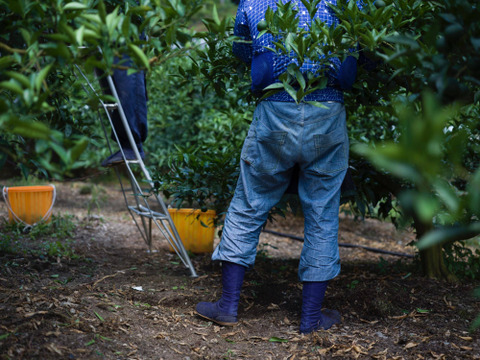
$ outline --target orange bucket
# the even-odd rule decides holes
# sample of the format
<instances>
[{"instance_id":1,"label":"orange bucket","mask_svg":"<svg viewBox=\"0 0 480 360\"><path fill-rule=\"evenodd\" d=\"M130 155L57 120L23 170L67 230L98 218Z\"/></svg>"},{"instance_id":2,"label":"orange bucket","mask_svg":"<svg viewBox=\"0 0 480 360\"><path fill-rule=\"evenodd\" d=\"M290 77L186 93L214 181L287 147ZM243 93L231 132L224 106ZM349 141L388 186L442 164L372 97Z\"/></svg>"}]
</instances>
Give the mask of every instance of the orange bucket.
<instances>
[{"instance_id":1,"label":"orange bucket","mask_svg":"<svg viewBox=\"0 0 480 360\"><path fill-rule=\"evenodd\" d=\"M186 250L195 253L209 253L213 252L213 242L215 234L214 219L217 213L213 210L207 210L205 213L198 209L168 209L170 215ZM170 251L174 252L174 249L170 245Z\"/></svg>"},{"instance_id":2,"label":"orange bucket","mask_svg":"<svg viewBox=\"0 0 480 360\"><path fill-rule=\"evenodd\" d=\"M8 209L9 219L11 223L16 222L31 226L35 225L43 220L49 222L55 200L56 194L56 190L54 185L50 185L46 186L30 186L4 187L2 193Z\"/></svg>"}]
</instances>

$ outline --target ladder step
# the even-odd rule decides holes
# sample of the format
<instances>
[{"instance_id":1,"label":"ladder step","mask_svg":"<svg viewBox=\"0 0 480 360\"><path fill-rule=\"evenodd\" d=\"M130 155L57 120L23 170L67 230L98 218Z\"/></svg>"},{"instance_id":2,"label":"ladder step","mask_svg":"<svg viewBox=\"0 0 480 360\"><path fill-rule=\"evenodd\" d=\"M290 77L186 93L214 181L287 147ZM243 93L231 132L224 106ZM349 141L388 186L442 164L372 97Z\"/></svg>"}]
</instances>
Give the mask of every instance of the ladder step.
<instances>
[{"instance_id":1,"label":"ladder step","mask_svg":"<svg viewBox=\"0 0 480 360\"><path fill-rule=\"evenodd\" d=\"M161 220L165 220L169 218L165 215L165 214L154 211L144 207L145 206L140 205L139 207L133 206L128 206L129 209L139 215L143 217Z\"/></svg>"},{"instance_id":2,"label":"ladder step","mask_svg":"<svg viewBox=\"0 0 480 360\"><path fill-rule=\"evenodd\" d=\"M118 109L118 104L116 103L104 103L103 105L105 109L106 110L110 112L111 112Z\"/></svg>"}]
</instances>

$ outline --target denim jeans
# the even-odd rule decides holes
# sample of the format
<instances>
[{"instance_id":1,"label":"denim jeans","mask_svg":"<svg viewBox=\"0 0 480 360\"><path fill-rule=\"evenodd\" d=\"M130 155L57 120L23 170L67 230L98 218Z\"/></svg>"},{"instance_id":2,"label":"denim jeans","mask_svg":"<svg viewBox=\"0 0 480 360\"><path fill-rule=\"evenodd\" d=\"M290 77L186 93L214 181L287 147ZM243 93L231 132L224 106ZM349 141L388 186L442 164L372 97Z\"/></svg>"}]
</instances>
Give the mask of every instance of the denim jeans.
<instances>
[{"instance_id":1,"label":"denim jeans","mask_svg":"<svg viewBox=\"0 0 480 360\"><path fill-rule=\"evenodd\" d=\"M325 281L336 277L340 271L340 263L338 247L338 218L340 199L340 189L347 169L349 148L344 104L334 102L324 102L325 109L310 104L302 103L263 101L258 105L241 154L240 174L235 192L226 216L222 237L212 256L213 260L227 261L250 267L254 265L260 232L267 219L270 209L278 203L288 186L294 165L298 164L300 169L298 192L304 214L304 243L300 259L298 274L300 281Z\"/></svg>"}]
</instances>

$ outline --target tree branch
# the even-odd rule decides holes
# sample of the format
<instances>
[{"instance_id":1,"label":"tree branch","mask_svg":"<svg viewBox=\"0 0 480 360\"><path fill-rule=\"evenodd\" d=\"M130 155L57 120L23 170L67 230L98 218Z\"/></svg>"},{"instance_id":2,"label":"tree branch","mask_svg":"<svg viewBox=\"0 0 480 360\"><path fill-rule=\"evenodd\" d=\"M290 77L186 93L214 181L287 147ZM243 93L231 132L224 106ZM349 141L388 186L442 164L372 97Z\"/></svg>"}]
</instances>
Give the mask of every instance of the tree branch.
<instances>
[{"instance_id":1,"label":"tree branch","mask_svg":"<svg viewBox=\"0 0 480 360\"><path fill-rule=\"evenodd\" d=\"M0 42L0 48L12 53L16 53L25 54L27 51L23 49L21 49L13 48L5 44Z\"/></svg>"}]
</instances>

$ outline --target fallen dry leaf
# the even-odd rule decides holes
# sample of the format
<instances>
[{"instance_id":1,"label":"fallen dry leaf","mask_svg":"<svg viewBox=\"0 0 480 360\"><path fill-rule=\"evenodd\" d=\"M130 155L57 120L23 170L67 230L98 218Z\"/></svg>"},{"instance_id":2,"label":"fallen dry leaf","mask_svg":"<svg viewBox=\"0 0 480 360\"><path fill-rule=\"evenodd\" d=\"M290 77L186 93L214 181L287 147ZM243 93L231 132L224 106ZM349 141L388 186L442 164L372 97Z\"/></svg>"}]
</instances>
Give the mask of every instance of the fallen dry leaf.
<instances>
[{"instance_id":1,"label":"fallen dry leaf","mask_svg":"<svg viewBox=\"0 0 480 360\"><path fill-rule=\"evenodd\" d=\"M409 342L409 343L405 345L404 349L407 350L405 349L410 349L415 347L419 345L417 343Z\"/></svg>"},{"instance_id":2,"label":"fallen dry leaf","mask_svg":"<svg viewBox=\"0 0 480 360\"><path fill-rule=\"evenodd\" d=\"M55 344L51 343L46 345L45 344L45 348L52 352L57 354L61 356L63 355L62 351L58 348L57 348Z\"/></svg>"},{"instance_id":3,"label":"fallen dry leaf","mask_svg":"<svg viewBox=\"0 0 480 360\"><path fill-rule=\"evenodd\" d=\"M445 355L443 353L441 354L437 354L432 351L430 351L430 354L436 359L444 360L445 359Z\"/></svg>"},{"instance_id":4,"label":"fallen dry leaf","mask_svg":"<svg viewBox=\"0 0 480 360\"><path fill-rule=\"evenodd\" d=\"M231 332L223 334L221 334L222 337L226 337L235 336L238 332L238 331L236 332Z\"/></svg>"},{"instance_id":5,"label":"fallen dry leaf","mask_svg":"<svg viewBox=\"0 0 480 360\"><path fill-rule=\"evenodd\" d=\"M269 310L276 310L280 309L279 305L272 303L266 308Z\"/></svg>"},{"instance_id":6,"label":"fallen dry leaf","mask_svg":"<svg viewBox=\"0 0 480 360\"><path fill-rule=\"evenodd\" d=\"M167 333L165 332L161 332L159 333L153 337L156 339L163 339L170 334Z\"/></svg>"},{"instance_id":7,"label":"fallen dry leaf","mask_svg":"<svg viewBox=\"0 0 480 360\"><path fill-rule=\"evenodd\" d=\"M94 282L92 286L93 288L99 283L105 280L105 279L117 276L117 275L121 273L119 272L118 272L114 274L110 274L105 276L98 280ZM134 286L133 288L135 288Z\"/></svg>"},{"instance_id":8,"label":"fallen dry leaf","mask_svg":"<svg viewBox=\"0 0 480 360\"><path fill-rule=\"evenodd\" d=\"M47 311L39 311L37 312L32 312L26 313L25 312L24 317L31 317L37 315L41 315L46 314L49 312Z\"/></svg>"},{"instance_id":9,"label":"fallen dry leaf","mask_svg":"<svg viewBox=\"0 0 480 360\"><path fill-rule=\"evenodd\" d=\"M184 354L184 353L177 349L173 347L169 347L170 349L179 354L185 355Z\"/></svg>"},{"instance_id":10,"label":"fallen dry leaf","mask_svg":"<svg viewBox=\"0 0 480 360\"><path fill-rule=\"evenodd\" d=\"M372 358L378 359L380 358L384 358L388 353L388 349L386 349L378 353L372 355Z\"/></svg>"},{"instance_id":11,"label":"fallen dry leaf","mask_svg":"<svg viewBox=\"0 0 480 360\"><path fill-rule=\"evenodd\" d=\"M136 349L132 351L127 354L128 358L129 357L135 354L138 350Z\"/></svg>"},{"instance_id":12,"label":"fallen dry leaf","mask_svg":"<svg viewBox=\"0 0 480 360\"><path fill-rule=\"evenodd\" d=\"M406 315L396 316L389 316L390 319L401 320L402 320L408 317L410 315L408 314L404 314Z\"/></svg>"},{"instance_id":13,"label":"fallen dry leaf","mask_svg":"<svg viewBox=\"0 0 480 360\"><path fill-rule=\"evenodd\" d=\"M192 284L194 284L202 280L207 278L208 277L208 273L207 275L203 275L196 278L192 281Z\"/></svg>"},{"instance_id":14,"label":"fallen dry leaf","mask_svg":"<svg viewBox=\"0 0 480 360\"><path fill-rule=\"evenodd\" d=\"M208 336L208 334L203 333L196 331L194 331L194 335L195 334L202 336Z\"/></svg>"}]
</instances>

